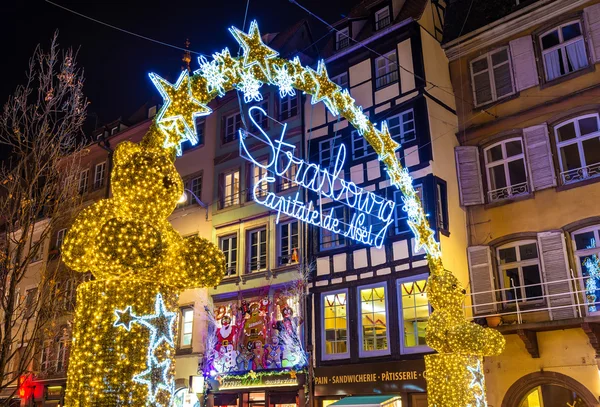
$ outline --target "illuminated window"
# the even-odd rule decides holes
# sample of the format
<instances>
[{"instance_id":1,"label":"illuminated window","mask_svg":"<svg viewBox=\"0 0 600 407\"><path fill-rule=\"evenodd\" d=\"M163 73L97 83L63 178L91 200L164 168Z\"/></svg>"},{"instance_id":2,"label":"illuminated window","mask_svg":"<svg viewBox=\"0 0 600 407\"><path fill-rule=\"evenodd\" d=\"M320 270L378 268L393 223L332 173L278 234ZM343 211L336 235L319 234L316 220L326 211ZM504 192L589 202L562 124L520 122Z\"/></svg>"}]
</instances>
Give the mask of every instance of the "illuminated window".
<instances>
[{"instance_id":1,"label":"illuminated window","mask_svg":"<svg viewBox=\"0 0 600 407\"><path fill-rule=\"evenodd\" d=\"M297 172L298 166L297 164L290 161L286 155L280 155L280 158L277 164L279 172L284 172L280 178L279 187L279 191L284 191L297 185L294 181Z\"/></svg>"},{"instance_id":2,"label":"illuminated window","mask_svg":"<svg viewBox=\"0 0 600 407\"><path fill-rule=\"evenodd\" d=\"M322 353L323 360L345 358L349 357L347 306L347 290L322 294L323 322L324 329Z\"/></svg>"},{"instance_id":3,"label":"illuminated window","mask_svg":"<svg viewBox=\"0 0 600 407\"><path fill-rule=\"evenodd\" d=\"M299 261L298 244L299 241L298 236L298 221L284 223L279 225L279 236L278 243L280 246L279 265L283 265L296 263Z\"/></svg>"},{"instance_id":4,"label":"illuminated window","mask_svg":"<svg viewBox=\"0 0 600 407\"><path fill-rule=\"evenodd\" d=\"M420 275L418 276L398 280L398 292L401 314L401 348L403 353L423 352L428 350L425 339L426 329L430 313L430 308L426 291L427 279L427 275Z\"/></svg>"},{"instance_id":5,"label":"illuminated window","mask_svg":"<svg viewBox=\"0 0 600 407\"><path fill-rule=\"evenodd\" d=\"M259 181L264 178L267 174L267 169L257 165L252 165L252 184L248 196L251 197L255 194L260 197L266 196L269 184L264 181L259 184ZM268 163L267 160L262 160L259 162L266 167ZM258 187L254 187L258 184Z\"/></svg>"},{"instance_id":6,"label":"illuminated window","mask_svg":"<svg viewBox=\"0 0 600 407\"><path fill-rule=\"evenodd\" d=\"M523 302L530 301L543 301L543 291L541 283L541 269L537 246L535 239L530 241L523 241L513 242L502 246L497 249L498 265L501 278L503 299L514 306L515 301Z\"/></svg>"},{"instance_id":7,"label":"illuminated window","mask_svg":"<svg viewBox=\"0 0 600 407\"><path fill-rule=\"evenodd\" d=\"M188 307L181 310L181 326L180 343L180 347L190 347L192 344L193 320L194 320L194 311L192 307Z\"/></svg>"},{"instance_id":8,"label":"illuminated window","mask_svg":"<svg viewBox=\"0 0 600 407\"><path fill-rule=\"evenodd\" d=\"M226 271L225 276L231 276L237 274L237 235L229 235L231 236L221 237L220 239L219 246L225 256L226 264Z\"/></svg>"},{"instance_id":9,"label":"illuminated window","mask_svg":"<svg viewBox=\"0 0 600 407\"><path fill-rule=\"evenodd\" d=\"M298 114L298 95L288 95L279 99L279 120L285 120L294 117Z\"/></svg>"},{"instance_id":10,"label":"illuminated window","mask_svg":"<svg viewBox=\"0 0 600 407\"><path fill-rule=\"evenodd\" d=\"M366 356L375 356L385 354L389 354L389 337L387 316L386 289L385 285L380 284L358 287L360 303L359 330L360 348L359 353L361 357Z\"/></svg>"},{"instance_id":11,"label":"illuminated window","mask_svg":"<svg viewBox=\"0 0 600 407\"><path fill-rule=\"evenodd\" d=\"M588 404L574 391L568 388L551 384L542 384L541 386L537 386L526 395L517 407L533 407L556 406L584 406Z\"/></svg>"},{"instance_id":12,"label":"illuminated window","mask_svg":"<svg viewBox=\"0 0 600 407\"><path fill-rule=\"evenodd\" d=\"M241 115L239 112L232 115L225 117L224 122L223 137L222 144L225 144L234 141L238 139L238 131L242 126Z\"/></svg>"},{"instance_id":13,"label":"illuminated window","mask_svg":"<svg viewBox=\"0 0 600 407\"><path fill-rule=\"evenodd\" d=\"M585 287L585 298L588 308L588 313L597 312L600 304L600 226L596 226L588 227L577 231L572 234L575 262L580 275L584 278L581 284Z\"/></svg>"},{"instance_id":14,"label":"illuminated window","mask_svg":"<svg viewBox=\"0 0 600 407\"><path fill-rule=\"evenodd\" d=\"M249 247L248 266L248 271L251 272L266 270L267 266L267 232L266 228L261 228L248 232L248 243Z\"/></svg>"},{"instance_id":15,"label":"illuminated window","mask_svg":"<svg viewBox=\"0 0 600 407\"><path fill-rule=\"evenodd\" d=\"M223 190L222 199L222 206L223 208L239 204L240 202L240 195L239 197L240 187L239 183L240 181L240 175L239 170L235 170L224 174L222 174L222 192Z\"/></svg>"},{"instance_id":16,"label":"illuminated window","mask_svg":"<svg viewBox=\"0 0 600 407\"><path fill-rule=\"evenodd\" d=\"M106 169L106 162L101 162L103 163L98 164L95 166L94 179L94 189L98 189L104 186L104 182Z\"/></svg>"}]
</instances>

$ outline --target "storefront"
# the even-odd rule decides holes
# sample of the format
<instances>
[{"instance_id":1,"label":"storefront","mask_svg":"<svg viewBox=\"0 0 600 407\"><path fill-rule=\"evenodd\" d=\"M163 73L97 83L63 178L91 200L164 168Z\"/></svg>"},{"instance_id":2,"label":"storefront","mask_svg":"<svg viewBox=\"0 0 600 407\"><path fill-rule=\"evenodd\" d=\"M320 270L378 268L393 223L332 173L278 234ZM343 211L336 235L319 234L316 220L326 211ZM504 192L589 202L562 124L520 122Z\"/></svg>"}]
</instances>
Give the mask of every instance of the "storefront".
<instances>
[{"instance_id":1,"label":"storefront","mask_svg":"<svg viewBox=\"0 0 600 407\"><path fill-rule=\"evenodd\" d=\"M208 394L207 407L293 407L304 406L305 400L305 386L306 379L305 374L290 372L283 372L264 375L247 375L243 377L235 376L226 377L219 380L209 380L209 386L210 390Z\"/></svg>"},{"instance_id":2,"label":"storefront","mask_svg":"<svg viewBox=\"0 0 600 407\"><path fill-rule=\"evenodd\" d=\"M424 359L376 363L367 363L314 368L314 402L313 407L327 407L339 400L353 396L400 396L401 404L394 400L395 405L400 405L404 407L427 407L427 402ZM386 398L386 402L394 399ZM359 405L352 401L351 405ZM366 399L360 400L356 399L362 403Z\"/></svg>"}]
</instances>

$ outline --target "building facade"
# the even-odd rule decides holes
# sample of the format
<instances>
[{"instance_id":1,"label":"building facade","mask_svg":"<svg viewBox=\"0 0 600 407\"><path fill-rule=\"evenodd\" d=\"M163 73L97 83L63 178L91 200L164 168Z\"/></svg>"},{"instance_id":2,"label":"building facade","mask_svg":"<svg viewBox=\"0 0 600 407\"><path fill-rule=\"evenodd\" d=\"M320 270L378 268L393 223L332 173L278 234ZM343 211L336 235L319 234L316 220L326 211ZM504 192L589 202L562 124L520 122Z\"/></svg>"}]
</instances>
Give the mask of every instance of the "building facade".
<instances>
[{"instance_id":1,"label":"building facade","mask_svg":"<svg viewBox=\"0 0 600 407\"><path fill-rule=\"evenodd\" d=\"M380 248L356 242L343 232L336 234L324 229L309 227L307 239L309 256L315 263L310 292L310 314L312 318L309 335L314 366L313 406L324 407L347 396L370 396L365 399L355 400L355 404L369 402L377 404L394 403L398 395L406 406L427 406L423 355L433 351L426 346L425 335L430 309L425 289L429 270L424 252L417 248L404 211L400 191L391 185L383 164L378 161L375 151L358 132L344 120L332 115L320 104L312 106L308 100L305 105L305 141L308 160L330 169L340 167L340 150L345 150L346 156L340 177L382 198L393 202L394 212L389 221L367 219L371 234L385 238ZM329 75L343 88L348 88L351 95L375 124L386 120L391 135L401 146L398 153L402 163L409 171L442 249L444 263L466 286L467 276L465 214L459 203L453 148L459 144L455 136L457 123L447 61L439 40L443 27L444 3L435 1L370 1L361 3L335 25L334 33L324 51ZM356 214L353 208L330 199L318 192L309 196L327 213L340 220L342 232L350 229Z\"/></svg>"},{"instance_id":2,"label":"building facade","mask_svg":"<svg viewBox=\"0 0 600 407\"><path fill-rule=\"evenodd\" d=\"M600 4L594 1L496 1L493 8L486 1L474 1L469 16L464 13L470 2L456 1L448 9L444 48L450 61L450 72L455 93L461 146L455 149L461 204L467 208L468 255L474 315L503 333L508 343L501 356L486 358L485 371L489 404L494 406L597 405L600 392L598 332L598 232L600 221L596 203L600 190L597 183L600 164L598 89L599 75L597 62L600 55Z\"/></svg>"}]
</instances>

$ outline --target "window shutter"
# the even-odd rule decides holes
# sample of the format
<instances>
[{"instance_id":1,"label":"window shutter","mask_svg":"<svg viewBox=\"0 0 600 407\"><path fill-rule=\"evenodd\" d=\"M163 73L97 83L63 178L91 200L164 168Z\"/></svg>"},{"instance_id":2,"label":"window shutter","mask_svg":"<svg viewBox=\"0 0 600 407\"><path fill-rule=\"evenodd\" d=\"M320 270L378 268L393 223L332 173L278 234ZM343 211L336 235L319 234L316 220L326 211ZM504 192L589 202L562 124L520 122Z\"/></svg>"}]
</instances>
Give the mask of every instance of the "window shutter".
<instances>
[{"instance_id":1,"label":"window shutter","mask_svg":"<svg viewBox=\"0 0 600 407\"><path fill-rule=\"evenodd\" d=\"M556 320L572 318L577 316L572 290L572 286L570 281L563 281L571 278L569 265L567 260L564 236L560 230L538 233L539 251L544 279L545 294L547 298L551 320ZM555 283L557 280L562 282Z\"/></svg>"},{"instance_id":2,"label":"window shutter","mask_svg":"<svg viewBox=\"0 0 600 407\"><path fill-rule=\"evenodd\" d=\"M524 36L511 41L510 42L510 47L512 58L512 64L515 75L515 82L516 90L519 91L538 85L539 81L537 70L532 38L531 36Z\"/></svg>"},{"instance_id":3,"label":"window shutter","mask_svg":"<svg viewBox=\"0 0 600 407\"><path fill-rule=\"evenodd\" d=\"M496 311L496 301L494 292L490 291L494 289L492 269L491 252L489 246L472 246L467 248L469 266L471 290L475 314L481 314L492 313Z\"/></svg>"},{"instance_id":4,"label":"window shutter","mask_svg":"<svg viewBox=\"0 0 600 407\"><path fill-rule=\"evenodd\" d=\"M461 205L466 206L475 205L484 203L484 198L479 159L479 154L478 147L472 146L460 146L455 148Z\"/></svg>"},{"instance_id":5,"label":"window shutter","mask_svg":"<svg viewBox=\"0 0 600 407\"><path fill-rule=\"evenodd\" d=\"M590 48L592 55L592 60L596 62L600 61L600 4L596 4L591 6L584 9L584 17Z\"/></svg>"},{"instance_id":6,"label":"window shutter","mask_svg":"<svg viewBox=\"0 0 600 407\"><path fill-rule=\"evenodd\" d=\"M548 129L546 123L541 124L523 129L524 138L527 152L527 161L530 177L530 182L533 190L535 191L556 186L556 179L549 139L548 134Z\"/></svg>"}]
</instances>

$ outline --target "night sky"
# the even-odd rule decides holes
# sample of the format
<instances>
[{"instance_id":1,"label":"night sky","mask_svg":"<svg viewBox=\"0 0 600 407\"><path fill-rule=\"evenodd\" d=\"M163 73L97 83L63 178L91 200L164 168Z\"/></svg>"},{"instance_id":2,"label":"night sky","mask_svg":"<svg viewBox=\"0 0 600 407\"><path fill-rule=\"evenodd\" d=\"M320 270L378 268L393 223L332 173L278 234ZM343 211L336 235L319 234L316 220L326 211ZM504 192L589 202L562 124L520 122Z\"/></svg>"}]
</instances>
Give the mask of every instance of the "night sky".
<instances>
[{"instance_id":1,"label":"night sky","mask_svg":"<svg viewBox=\"0 0 600 407\"><path fill-rule=\"evenodd\" d=\"M0 89L0 104L4 104L17 85L24 82L28 61L38 43L47 47L55 30L59 29L59 42L61 46L79 48L78 64L85 69L86 84L84 91L91 103L88 112L97 114L100 123L113 121L121 116L126 118L153 96L158 96L147 75L151 70L174 81L182 67L182 51L154 43L104 26L68 12L41 0L16 0L11 6L10 1L4 0L0 6L0 26L3 42ZM190 50L211 54L227 46L237 53L237 44L226 28L232 25L242 27L247 0L186 1L165 1L160 4L148 1L82 1L52 0L70 9L118 27L174 45L183 47L186 37L191 41ZM315 41L328 31L327 27L287 0L250 0L246 28L252 19L257 19L262 33L278 32L304 18L308 19ZM304 6L330 23L340 20L358 0L297 0ZM197 56L192 55L192 70L198 69Z\"/></svg>"}]
</instances>

